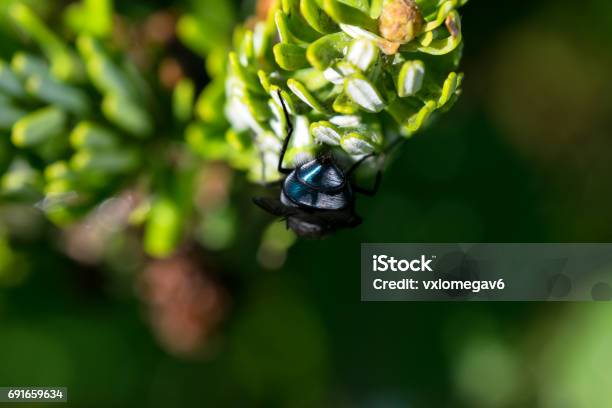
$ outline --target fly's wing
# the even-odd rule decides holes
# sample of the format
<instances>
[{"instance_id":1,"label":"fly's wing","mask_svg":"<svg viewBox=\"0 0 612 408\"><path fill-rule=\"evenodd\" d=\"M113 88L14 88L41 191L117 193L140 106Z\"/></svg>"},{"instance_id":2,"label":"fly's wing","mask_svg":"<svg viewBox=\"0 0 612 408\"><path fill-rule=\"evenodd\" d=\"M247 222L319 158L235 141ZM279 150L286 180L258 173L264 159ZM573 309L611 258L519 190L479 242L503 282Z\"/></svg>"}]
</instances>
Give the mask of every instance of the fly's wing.
<instances>
[{"instance_id":1,"label":"fly's wing","mask_svg":"<svg viewBox=\"0 0 612 408\"><path fill-rule=\"evenodd\" d=\"M317 214L317 217L328 225L333 227L337 229L342 228L354 228L362 223L362 218L350 211L331 211Z\"/></svg>"},{"instance_id":2,"label":"fly's wing","mask_svg":"<svg viewBox=\"0 0 612 408\"><path fill-rule=\"evenodd\" d=\"M324 238L334 231L326 227L326 226L318 223L311 220L305 220L304 217L298 217L287 217L287 227L299 236L299 237L307 239L320 239Z\"/></svg>"},{"instance_id":3,"label":"fly's wing","mask_svg":"<svg viewBox=\"0 0 612 408\"><path fill-rule=\"evenodd\" d=\"M278 198L264 197L257 197L253 198L253 202L258 206L267 212L274 215L281 217L287 217L296 214L296 209L291 207L285 206Z\"/></svg>"},{"instance_id":4,"label":"fly's wing","mask_svg":"<svg viewBox=\"0 0 612 408\"><path fill-rule=\"evenodd\" d=\"M322 229L330 231L346 228L352 228L361 224L362 218L350 211L325 211L310 213L301 211L293 217L305 223L317 225Z\"/></svg>"},{"instance_id":5,"label":"fly's wing","mask_svg":"<svg viewBox=\"0 0 612 408\"><path fill-rule=\"evenodd\" d=\"M298 235L303 238L318 239L325 237L339 229L356 227L363 222L361 218L350 210L338 211L319 211L315 212L305 211L296 207L290 207L283 204L280 199L267 197L260 197L252 199L255 204L267 212L287 220L287 226L291 229Z\"/></svg>"},{"instance_id":6,"label":"fly's wing","mask_svg":"<svg viewBox=\"0 0 612 408\"><path fill-rule=\"evenodd\" d=\"M288 223L288 227L292 229L299 237L310 239L320 239L326 237L340 229L351 228L355 227L361 223L361 218L349 211L335 211L311 213L300 211L296 215L287 218Z\"/></svg>"}]
</instances>

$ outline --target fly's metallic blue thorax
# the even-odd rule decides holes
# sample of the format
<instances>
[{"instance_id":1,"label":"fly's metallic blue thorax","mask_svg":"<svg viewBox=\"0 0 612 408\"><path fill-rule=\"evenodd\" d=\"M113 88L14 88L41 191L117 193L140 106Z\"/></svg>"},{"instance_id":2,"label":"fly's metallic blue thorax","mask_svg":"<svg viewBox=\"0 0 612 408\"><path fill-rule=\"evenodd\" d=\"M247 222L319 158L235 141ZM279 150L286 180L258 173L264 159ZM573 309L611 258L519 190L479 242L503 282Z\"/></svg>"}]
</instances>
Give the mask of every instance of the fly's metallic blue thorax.
<instances>
[{"instance_id":1,"label":"fly's metallic blue thorax","mask_svg":"<svg viewBox=\"0 0 612 408\"><path fill-rule=\"evenodd\" d=\"M338 168L331 158L319 158L305 164L297 168L291 173L287 177L284 182L281 194L281 200L285 205L302 207L321 210L341 210L350 206L352 202L352 193L349 182L347 183L344 173Z\"/></svg>"}]
</instances>

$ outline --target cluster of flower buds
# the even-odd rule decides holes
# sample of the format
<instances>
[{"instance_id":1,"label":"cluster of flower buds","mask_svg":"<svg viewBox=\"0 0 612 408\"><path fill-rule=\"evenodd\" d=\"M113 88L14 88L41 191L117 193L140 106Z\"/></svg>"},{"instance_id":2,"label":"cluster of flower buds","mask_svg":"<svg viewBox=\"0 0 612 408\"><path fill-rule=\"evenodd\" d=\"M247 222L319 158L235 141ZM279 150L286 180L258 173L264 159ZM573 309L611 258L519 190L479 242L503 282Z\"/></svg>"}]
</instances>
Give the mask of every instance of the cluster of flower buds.
<instances>
[{"instance_id":1,"label":"cluster of flower buds","mask_svg":"<svg viewBox=\"0 0 612 408\"><path fill-rule=\"evenodd\" d=\"M409 137L423 128L437 112L442 112L451 107L461 92L462 73L455 72L461 59L462 43L460 17L457 9L468 0L280 0L270 4L266 17L253 18L235 32L233 50L229 55L226 72L215 81L200 98L203 106L211 106L223 98L219 94L225 89L225 114L231 129L224 133L220 131L222 120L200 123L188 141L206 156L212 152L225 157L237 168L248 170L251 179L261 182L275 180L278 156L287 127L283 104L287 107L295 130L286 159L287 165L313 157L323 143L352 160L356 160L366 154L381 152L398 137ZM223 148L213 149L215 143Z\"/></svg>"},{"instance_id":2,"label":"cluster of flower buds","mask_svg":"<svg viewBox=\"0 0 612 408\"><path fill-rule=\"evenodd\" d=\"M8 10L11 20L23 35L36 45L32 53L19 51L8 61L0 61L0 128L11 133L1 148L10 152L1 181L1 192L4 197L34 199L53 221L62 224L85 212L102 199L113 193L109 188L124 185L121 181L134 172L142 159L139 147L153 131L153 117L141 101L147 101L147 88L141 76L127 58L116 57L106 50L101 40L85 32L77 36L74 48L63 41L50 29L24 4L16 3Z\"/></svg>"}]
</instances>

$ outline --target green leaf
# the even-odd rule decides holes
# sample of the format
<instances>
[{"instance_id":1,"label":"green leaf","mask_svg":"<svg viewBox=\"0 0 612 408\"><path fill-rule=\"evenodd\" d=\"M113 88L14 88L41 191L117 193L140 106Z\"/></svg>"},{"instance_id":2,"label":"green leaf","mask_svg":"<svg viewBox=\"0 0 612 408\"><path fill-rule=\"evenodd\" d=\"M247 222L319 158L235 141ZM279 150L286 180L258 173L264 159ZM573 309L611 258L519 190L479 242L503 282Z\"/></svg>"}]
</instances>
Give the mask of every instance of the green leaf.
<instances>
[{"instance_id":1,"label":"green leaf","mask_svg":"<svg viewBox=\"0 0 612 408\"><path fill-rule=\"evenodd\" d=\"M350 39L346 34L340 32L338 33L330 34L322 37L308 46L307 53L306 55L309 63L318 70L323 71L335 61L344 57L344 49L349 45Z\"/></svg>"},{"instance_id":2,"label":"green leaf","mask_svg":"<svg viewBox=\"0 0 612 408\"><path fill-rule=\"evenodd\" d=\"M437 102L437 107L439 108L445 105L449 101L456 91L460 83L460 77L455 72L451 72L447 78L444 83L441 91L440 96Z\"/></svg>"},{"instance_id":3,"label":"green leaf","mask_svg":"<svg viewBox=\"0 0 612 408\"><path fill-rule=\"evenodd\" d=\"M440 28L433 32L427 33L416 40L400 47L400 51L405 52L412 52L417 51L432 55L444 55L450 53L458 47L462 40L461 25L461 20L457 11L453 10L448 16L446 20L446 28ZM443 37L439 32L442 32L448 36ZM446 31L449 27L451 31Z\"/></svg>"},{"instance_id":4,"label":"green leaf","mask_svg":"<svg viewBox=\"0 0 612 408\"><path fill-rule=\"evenodd\" d=\"M15 73L14 73L6 62L0 60L0 92L8 96L16 98L23 98L27 95L21 82Z\"/></svg>"},{"instance_id":5,"label":"green leaf","mask_svg":"<svg viewBox=\"0 0 612 408\"><path fill-rule=\"evenodd\" d=\"M100 125L87 121L82 121L73 130L70 135L70 141L73 148L78 149L96 150L97 149L108 149L118 146L119 140L119 136L113 132Z\"/></svg>"},{"instance_id":6,"label":"green leaf","mask_svg":"<svg viewBox=\"0 0 612 408\"><path fill-rule=\"evenodd\" d=\"M323 0L323 10L335 21L339 23L362 27L363 28L374 33L378 32L378 24L377 20L371 18L363 12L357 9L344 4L337 0Z\"/></svg>"},{"instance_id":7,"label":"green leaf","mask_svg":"<svg viewBox=\"0 0 612 408\"><path fill-rule=\"evenodd\" d=\"M239 92L241 95L247 91L255 94L266 95L259 81L257 74L242 64L239 57L234 51L229 54L229 62L230 78L233 86L237 86L241 88Z\"/></svg>"},{"instance_id":8,"label":"green leaf","mask_svg":"<svg viewBox=\"0 0 612 408\"><path fill-rule=\"evenodd\" d=\"M80 3L71 4L67 9L64 16L67 25L71 27L76 33L86 33L98 37L108 37L112 32L113 4L113 0L84 0Z\"/></svg>"},{"instance_id":9,"label":"green leaf","mask_svg":"<svg viewBox=\"0 0 612 408\"><path fill-rule=\"evenodd\" d=\"M370 3L371 3L369 13L370 17L374 19L378 19L381 15L384 2L384 0L371 0Z\"/></svg>"},{"instance_id":10,"label":"green leaf","mask_svg":"<svg viewBox=\"0 0 612 408\"><path fill-rule=\"evenodd\" d=\"M276 105L279 113L282 113L282 109L281 107L283 102L289 114L290 115L295 115L296 111L295 106L291 97L289 93L283 90L279 86L273 85L270 89L270 96ZM284 114L279 115L284 119ZM278 96L280 91L280 97ZM282 102L280 101L282 97Z\"/></svg>"},{"instance_id":11,"label":"green leaf","mask_svg":"<svg viewBox=\"0 0 612 408\"><path fill-rule=\"evenodd\" d=\"M370 6L369 4L369 0L338 0L342 3L359 10L364 13L369 13Z\"/></svg>"},{"instance_id":12,"label":"green leaf","mask_svg":"<svg viewBox=\"0 0 612 408\"><path fill-rule=\"evenodd\" d=\"M464 76L461 72L457 77L455 88L447 101L439 108L440 112L446 112L453 107L458 99L462 92L461 86Z\"/></svg>"},{"instance_id":13,"label":"green leaf","mask_svg":"<svg viewBox=\"0 0 612 408\"><path fill-rule=\"evenodd\" d=\"M260 81L260 83L264 90L268 93L270 92L271 83L270 79L271 79L268 75L264 70L258 70L257 74Z\"/></svg>"},{"instance_id":14,"label":"green leaf","mask_svg":"<svg viewBox=\"0 0 612 408\"><path fill-rule=\"evenodd\" d=\"M338 115L330 118L329 120L332 124L341 128L355 128L361 126L362 124L361 116L355 115Z\"/></svg>"},{"instance_id":15,"label":"green leaf","mask_svg":"<svg viewBox=\"0 0 612 408\"><path fill-rule=\"evenodd\" d=\"M309 106L319 112L324 113L328 111L321 103L318 99L313 96L303 84L298 81L294 79L289 79L287 83L290 90L301 100Z\"/></svg>"},{"instance_id":16,"label":"green leaf","mask_svg":"<svg viewBox=\"0 0 612 408\"><path fill-rule=\"evenodd\" d=\"M303 48L297 45L280 43L274 46L273 50L276 62L282 69L290 71L308 67L309 63L306 57L306 49Z\"/></svg>"},{"instance_id":17,"label":"green leaf","mask_svg":"<svg viewBox=\"0 0 612 408\"><path fill-rule=\"evenodd\" d=\"M313 68L307 68L294 72L293 78L303 83L309 91L314 92L325 92L329 87L329 83L321 71Z\"/></svg>"},{"instance_id":18,"label":"green leaf","mask_svg":"<svg viewBox=\"0 0 612 408\"><path fill-rule=\"evenodd\" d=\"M422 89L425 72L425 67L422 61L406 61L403 65L399 74L397 83L398 91L398 95L401 97L405 97L414 95Z\"/></svg>"},{"instance_id":19,"label":"green leaf","mask_svg":"<svg viewBox=\"0 0 612 408\"><path fill-rule=\"evenodd\" d=\"M225 137L224 130L213 126L209 126L201 123L194 123L189 126L186 131L186 139L191 149L201 157L210 160L224 160L228 159L230 152L230 147L227 142Z\"/></svg>"},{"instance_id":20,"label":"green leaf","mask_svg":"<svg viewBox=\"0 0 612 408\"><path fill-rule=\"evenodd\" d=\"M192 117L193 104L195 96L195 85L189 78L182 78L175 87L173 93L173 109L174 117L180 122L186 122Z\"/></svg>"},{"instance_id":21,"label":"green leaf","mask_svg":"<svg viewBox=\"0 0 612 408\"><path fill-rule=\"evenodd\" d=\"M350 46L347 55L347 61L355 66L365 73L376 61L379 55L379 49L373 41L362 39L355 39Z\"/></svg>"},{"instance_id":22,"label":"green leaf","mask_svg":"<svg viewBox=\"0 0 612 408\"><path fill-rule=\"evenodd\" d=\"M197 7L193 13L183 15L179 20L177 24L177 34L181 41L193 50L202 56L206 56L213 50L221 44L225 43L234 21L234 9L230 2L215 2L214 4L207 2L195 2Z\"/></svg>"},{"instance_id":23,"label":"green leaf","mask_svg":"<svg viewBox=\"0 0 612 408\"><path fill-rule=\"evenodd\" d=\"M307 42L294 35L291 30L289 26L288 19L287 15L280 10L277 10L275 14L275 23L279 38L280 42L284 44L292 44L304 46L308 43Z\"/></svg>"},{"instance_id":24,"label":"green leaf","mask_svg":"<svg viewBox=\"0 0 612 408\"><path fill-rule=\"evenodd\" d=\"M341 141L342 136L339 128L335 126L331 123L326 121L316 122L310 125L310 130L313 136L318 143L326 144L332 146L339 146Z\"/></svg>"},{"instance_id":25,"label":"green leaf","mask_svg":"<svg viewBox=\"0 0 612 408\"><path fill-rule=\"evenodd\" d=\"M107 174L122 174L132 170L139 164L139 157L136 151L128 149L123 149L112 148L110 149L80 150L75 153L70 162L71 167L78 172L82 171L91 172L99 172Z\"/></svg>"},{"instance_id":26,"label":"green leaf","mask_svg":"<svg viewBox=\"0 0 612 408\"><path fill-rule=\"evenodd\" d=\"M57 135L64 130L66 119L66 114L57 107L52 106L43 108L31 113L17 121L13 127L11 140L16 147L29 147L39 145Z\"/></svg>"},{"instance_id":27,"label":"green leaf","mask_svg":"<svg viewBox=\"0 0 612 408\"><path fill-rule=\"evenodd\" d=\"M86 94L78 88L61 83L45 75L34 75L29 78L26 83L26 90L34 97L46 103L56 105L68 112L78 115L85 115L90 109L90 103Z\"/></svg>"},{"instance_id":28,"label":"green leaf","mask_svg":"<svg viewBox=\"0 0 612 408\"><path fill-rule=\"evenodd\" d=\"M282 6L282 12L286 17L286 22L289 30L293 36L301 41L310 42L315 40L318 38L319 34L305 19L300 10L300 0L281 0Z\"/></svg>"},{"instance_id":29,"label":"green leaf","mask_svg":"<svg viewBox=\"0 0 612 408\"><path fill-rule=\"evenodd\" d=\"M221 77L215 79L210 83L207 86L201 93L196 102L195 110L198 118L206 122L223 122L225 121L223 109L219 109L224 105L225 95L225 78Z\"/></svg>"},{"instance_id":30,"label":"green leaf","mask_svg":"<svg viewBox=\"0 0 612 408\"><path fill-rule=\"evenodd\" d=\"M365 135L358 132L350 132L342 137L341 141L341 145L344 150L348 153L352 155L363 155L372 153L376 150L376 146L371 139L371 138Z\"/></svg>"},{"instance_id":31,"label":"green leaf","mask_svg":"<svg viewBox=\"0 0 612 408\"><path fill-rule=\"evenodd\" d=\"M402 133L406 136L411 136L419 130L426 125L429 118L436 108L436 102L432 101L429 101L416 113L404 121L402 128Z\"/></svg>"},{"instance_id":32,"label":"green leaf","mask_svg":"<svg viewBox=\"0 0 612 408\"><path fill-rule=\"evenodd\" d=\"M0 187L4 193L7 193L11 195L25 195L30 197L38 195L37 192L41 190L43 181L40 173L26 162L20 159L16 159L11 165L7 171L2 176L0 180Z\"/></svg>"},{"instance_id":33,"label":"green leaf","mask_svg":"<svg viewBox=\"0 0 612 408\"><path fill-rule=\"evenodd\" d=\"M230 129L226 132L225 137L226 141L232 149L242 152L245 152L252 147L253 141L252 137L246 132L237 132L232 129Z\"/></svg>"},{"instance_id":34,"label":"green leaf","mask_svg":"<svg viewBox=\"0 0 612 408\"><path fill-rule=\"evenodd\" d=\"M379 112L383 110L385 106L385 103L382 97L376 88L367 78L360 74L355 74L345 80L345 92L351 99L354 102L363 109L369 112Z\"/></svg>"},{"instance_id":35,"label":"green leaf","mask_svg":"<svg viewBox=\"0 0 612 408\"><path fill-rule=\"evenodd\" d=\"M153 257L161 258L165 258L171 255L178 245L181 238L182 230L182 214L178 204L173 200L168 197L159 197L152 205L145 229L144 240L144 247L146 252Z\"/></svg>"},{"instance_id":36,"label":"green leaf","mask_svg":"<svg viewBox=\"0 0 612 408\"><path fill-rule=\"evenodd\" d=\"M435 15L435 19L428 21L424 27L423 32L429 32L437 28L443 24L450 13L456 6L457 0L451 0L445 2L441 5L438 8L437 14Z\"/></svg>"},{"instance_id":37,"label":"green leaf","mask_svg":"<svg viewBox=\"0 0 612 408\"><path fill-rule=\"evenodd\" d=\"M46 181L58 180L59 179L64 179L70 176L72 172L67 162L63 161L57 161L47 166L44 171L44 177Z\"/></svg>"},{"instance_id":38,"label":"green leaf","mask_svg":"<svg viewBox=\"0 0 612 408\"><path fill-rule=\"evenodd\" d=\"M82 80L82 67L79 60L60 38L54 34L31 10L31 9L22 3L15 3L9 9L9 15L16 25L26 34L39 44L45 53L47 57L51 62L51 70L54 76L60 80L77 81Z\"/></svg>"},{"instance_id":39,"label":"green leaf","mask_svg":"<svg viewBox=\"0 0 612 408\"><path fill-rule=\"evenodd\" d=\"M312 27L320 33L323 34L328 34L339 30L336 23L320 8L315 0L300 0L300 10L304 18L308 23Z\"/></svg>"},{"instance_id":40,"label":"green leaf","mask_svg":"<svg viewBox=\"0 0 612 408\"><path fill-rule=\"evenodd\" d=\"M86 67L89 78L94 85L101 93L106 94L110 93L130 97L135 97L133 86L126 73L116 64L111 59L103 50L98 41L92 37L88 36L80 36L77 41L78 48L86 63Z\"/></svg>"},{"instance_id":41,"label":"green leaf","mask_svg":"<svg viewBox=\"0 0 612 408\"><path fill-rule=\"evenodd\" d=\"M348 96L346 92L342 92L333 102L333 109L337 112L346 115L351 115L357 113L359 110L359 105L353 102L353 100Z\"/></svg>"},{"instance_id":42,"label":"green leaf","mask_svg":"<svg viewBox=\"0 0 612 408\"><path fill-rule=\"evenodd\" d=\"M12 128L15 123L21 118L27 115L27 111L20 108L15 107L8 103L2 102L0 105L0 129L4 130L8 130Z\"/></svg>"},{"instance_id":43,"label":"green leaf","mask_svg":"<svg viewBox=\"0 0 612 408\"><path fill-rule=\"evenodd\" d=\"M153 130L151 118L148 113L135 103L121 95L110 94L104 97L102 104L102 111L107 119L129 133L138 136L148 136Z\"/></svg>"},{"instance_id":44,"label":"green leaf","mask_svg":"<svg viewBox=\"0 0 612 408\"><path fill-rule=\"evenodd\" d=\"M339 61L326 69L323 73L325 78L330 82L336 85L343 85L345 82L345 78L353 75L354 74L358 73L358 69L353 64L343 61Z\"/></svg>"},{"instance_id":45,"label":"green leaf","mask_svg":"<svg viewBox=\"0 0 612 408\"><path fill-rule=\"evenodd\" d=\"M347 24L339 24L342 31L352 38L357 39L364 39L376 42L376 43L380 43L385 41L383 38L374 33L363 28L359 26Z\"/></svg>"},{"instance_id":46,"label":"green leaf","mask_svg":"<svg viewBox=\"0 0 612 408\"><path fill-rule=\"evenodd\" d=\"M23 78L26 78L33 75L50 75L48 64L43 59L24 52L16 52L11 61L11 66L14 72Z\"/></svg>"}]
</instances>

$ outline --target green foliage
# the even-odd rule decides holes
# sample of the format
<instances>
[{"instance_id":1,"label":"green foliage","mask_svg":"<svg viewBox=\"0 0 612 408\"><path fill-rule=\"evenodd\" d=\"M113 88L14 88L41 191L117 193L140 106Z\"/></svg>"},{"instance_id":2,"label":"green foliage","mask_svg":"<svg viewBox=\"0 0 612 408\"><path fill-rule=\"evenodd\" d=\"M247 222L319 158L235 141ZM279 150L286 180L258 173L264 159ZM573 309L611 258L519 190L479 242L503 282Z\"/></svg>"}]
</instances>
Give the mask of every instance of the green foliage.
<instances>
[{"instance_id":1,"label":"green foliage","mask_svg":"<svg viewBox=\"0 0 612 408\"><path fill-rule=\"evenodd\" d=\"M235 20L234 14L235 10L231 1L212 2L210 1L194 1L192 3L192 11L183 15L180 19L177 26L177 34L182 42L198 53L203 56L208 56L211 51L228 42L229 32Z\"/></svg>"},{"instance_id":2,"label":"green foliage","mask_svg":"<svg viewBox=\"0 0 612 408\"><path fill-rule=\"evenodd\" d=\"M0 127L11 135L2 144L0 192L5 200L36 204L56 225L65 226L84 217L105 201L133 188L143 197L128 222L144 226L144 249L156 257L169 257L190 233L203 245L219 250L234 240L237 215L226 201L205 209L193 208L197 190L195 176L199 165L179 141L182 132L191 151L207 161L225 161L235 168L247 171L251 180L259 182L277 180L276 164L288 124L280 100L287 106L295 131L286 158L286 165L314 157L321 148L332 148L344 161L353 161L368 153L382 153L393 140L415 134L437 113L449 108L459 95L462 76L455 71L461 56L460 18L456 10L464 1L416 2L423 19L407 22L412 38L397 44L381 36L379 26L390 2L291 0L257 4L257 15L236 29L230 42L229 28L236 18L230 3L213 7L205 1L178 20L177 33L181 40L206 58L206 68L212 80L198 96L192 79L179 79L170 95L160 95L131 61L125 49L112 44L113 6L109 0L86 0L66 8L62 19L73 36L66 40L41 20L25 3L15 2L6 11L13 25L34 47L25 47L6 62L0 61ZM266 233L259 251L281 260L294 238L291 234L274 243ZM195 220L194 229L186 226Z\"/></svg>"},{"instance_id":3,"label":"green foliage","mask_svg":"<svg viewBox=\"0 0 612 408\"><path fill-rule=\"evenodd\" d=\"M384 3L379 1L283 0L275 3L270 9L266 19L252 20L236 30L226 73L218 76L200 98L202 106L218 103L219 97L215 91L223 80L226 89L225 112L231 128L224 133L229 146L223 154L237 168L248 170L251 179L262 182L274 180L279 177L275 170L282 141L286 135L286 121L279 98L283 99L292 117L295 131L287 156L293 162L312 158L323 144L354 161L368 153L381 153L396 137L409 137L421 130L436 114L449 109L460 94L463 75L455 71L461 58L462 40L460 17L457 10L465 1L434 1L390 0ZM395 42L383 37L380 31L385 13L392 13L398 3L400 8L409 4L416 17L404 23L413 35L407 41ZM225 120L201 113L199 117L207 131L200 137L188 138L189 143L205 158L213 154L210 140L221 139ZM391 15L392 21L402 21L400 17Z\"/></svg>"},{"instance_id":4,"label":"green foliage","mask_svg":"<svg viewBox=\"0 0 612 408\"><path fill-rule=\"evenodd\" d=\"M77 32L103 38L108 36L112 33L113 4L113 0L84 0L80 3L75 3L69 6L65 14L65 20L67 25Z\"/></svg>"},{"instance_id":5,"label":"green foliage","mask_svg":"<svg viewBox=\"0 0 612 408\"><path fill-rule=\"evenodd\" d=\"M9 134L0 144L0 200L1 204L20 203L37 206L55 224L66 227L91 215L104 203L131 190L140 197L126 221L134 225L145 225L144 249L154 257L170 256L182 241L194 191L192 186L186 186L198 165L179 144L184 125L192 115L195 87L191 80L184 78L178 82L172 95L154 95L155 89L129 58L124 48L118 48L111 40L113 15L112 0L86 0L72 5L64 11L63 20L74 35L73 41L64 39L51 29L24 2L14 2L6 11L12 25L33 47L24 46L7 61L0 61L0 130ZM172 109L159 115L160 101L167 98ZM187 182L173 183L168 180L168 174L174 174ZM177 170L177 158L181 164Z\"/></svg>"},{"instance_id":6,"label":"green foliage","mask_svg":"<svg viewBox=\"0 0 612 408\"><path fill-rule=\"evenodd\" d=\"M32 10L22 3L15 3L8 12L15 26L38 46L30 53L21 51L15 54L10 62L0 62L0 100L3 108L0 126L11 133L12 148L11 163L2 178L3 194L30 198L37 197L46 204L41 207L52 220L60 224L68 223L122 186L121 178L133 176L141 161L136 139L150 136L152 129L152 117L142 103L146 90L136 85L143 82L125 56L113 56L101 41L90 35L105 36L109 34L108 24L94 22L110 19L110 2L86 2L69 8L66 16L71 16L78 11L83 15L78 19L88 27L79 31L75 48L65 42L44 24ZM39 49L45 56L36 55Z\"/></svg>"},{"instance_id":7,"label":"green foliage","mask_svg":"<svg viewBox=\"0 0 612 408\"><path fill-rule=\"evenodd\" d=\"M177 245L181 235L181 212L175 201L167 197L161 197L152 204L149 220L144 240L144 245L147 252L154 256L161 257L166 257L172 254Z\"/></svg>"}]
</instances>

